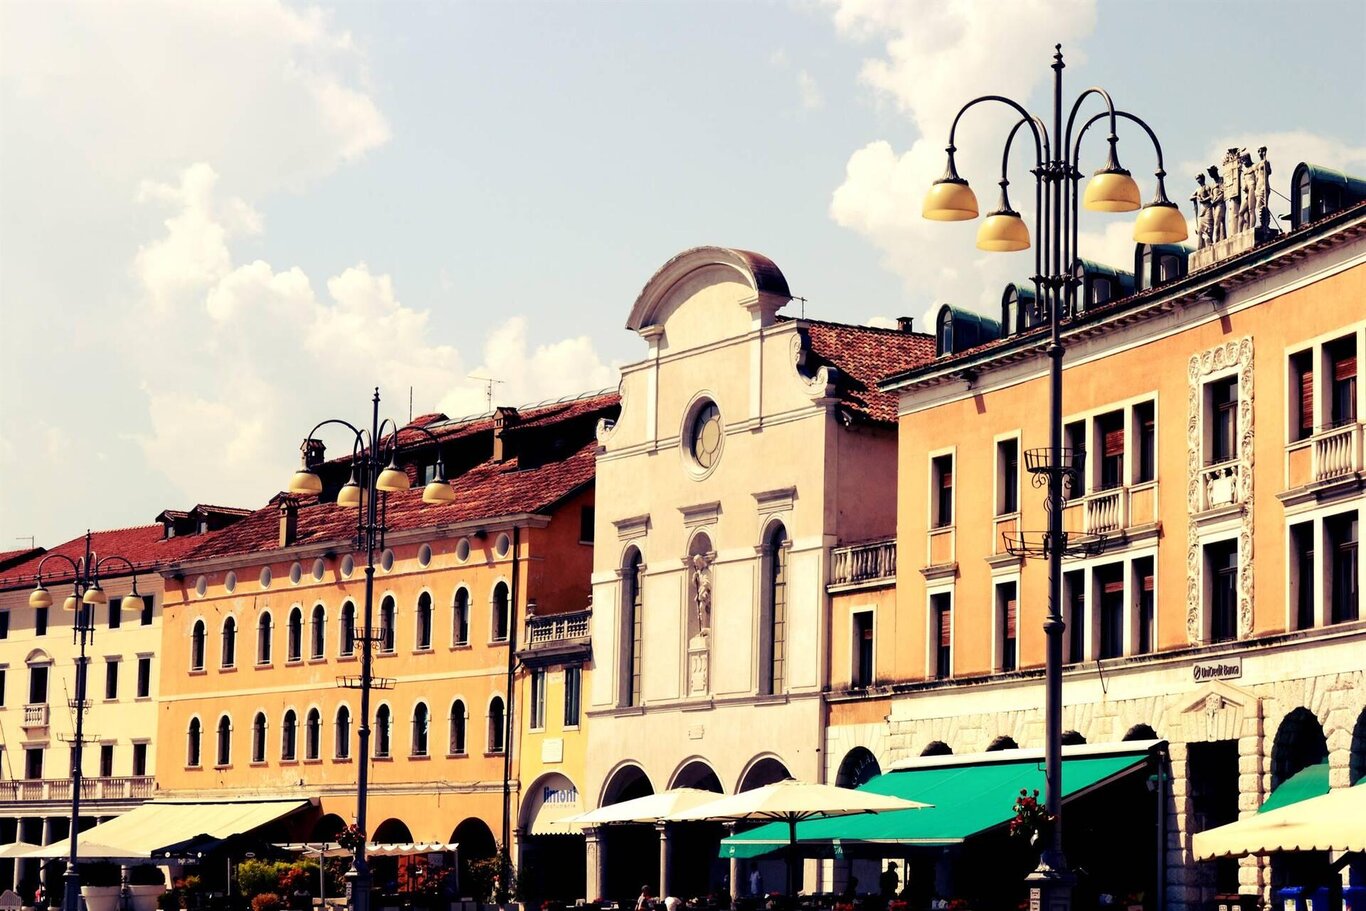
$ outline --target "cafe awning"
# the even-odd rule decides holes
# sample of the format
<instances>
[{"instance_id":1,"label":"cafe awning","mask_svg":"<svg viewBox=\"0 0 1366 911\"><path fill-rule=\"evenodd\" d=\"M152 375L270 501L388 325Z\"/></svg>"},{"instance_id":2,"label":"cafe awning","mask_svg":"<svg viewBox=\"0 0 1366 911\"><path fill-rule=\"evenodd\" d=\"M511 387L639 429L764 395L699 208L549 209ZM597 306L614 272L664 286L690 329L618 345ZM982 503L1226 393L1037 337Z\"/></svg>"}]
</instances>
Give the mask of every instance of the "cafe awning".
<instances>
[{"instance_id":1,"label":"cafe awning","mask_svg":"<svg viewBox=\"0 0 1366 911\"><path fill-rule=\"evenodd\" d=\"M93 858L95 849L103 857L129 859L150 858L158 849L204 835L220 838L247 832L309 806L312 800L295 798L282 800L200 802L178 801L156 801L145 803L122 815L79 834L78 847L81 856ZM64 858L70 854L69 839L63 839L28 854L36 858Z\"/></svg>"},{"instance_id":2,"label":"cafe awning","mask_svg":"<svg viewBox=\"0 0 1366 911\"><path fill-rule=\"evenodd\" d=\"M975 835L1004 825L1013 815L1012 806L1021 789L1044 789L1044 779L1041 750L1012 750L966 756L922 758L901 763L862 786L861 790L932 804L923 809L803 822L797 825L798 844L809 846L861 843L938 846L958 844ZM1064 748L1063 800L1073 799L1145 767L1158 740ZM720 855L744 858L769 853L787 844L786 825L766 825L722 840Z\"/></svg>"},{"instance_id":3,"label":"cafe awning","mask_svg":"<svg viewBox=\"0 0 1366 911\"><path fill-rule=\"evenodd\" d=\"M1278 785L1259 809L1258 813L1266 813L1308 799L1326 794L1330 791L1329 776L1329 765L1326 759L1323 763L1306 767Z\"/></svg>"},{"instance_id":4,"label":"cafe awning","mask_svg":"<svg viewBox=\"0 0 1366 911\"><path fill-rule=\"evenodd\" d=\"M1261 811L1247 818L1197 834L1192 839L1192 850L1197 860L1289 851L1333 851L1366 852L1366 826L1361 822L1366 816L1366 786L1359 784L1352 787L1331 789L1327 793L1286 804L1268 811L1269 799ZM1291 782L1293 778L1287 780L1276 792Z\"/></svg>"}]
</instances>

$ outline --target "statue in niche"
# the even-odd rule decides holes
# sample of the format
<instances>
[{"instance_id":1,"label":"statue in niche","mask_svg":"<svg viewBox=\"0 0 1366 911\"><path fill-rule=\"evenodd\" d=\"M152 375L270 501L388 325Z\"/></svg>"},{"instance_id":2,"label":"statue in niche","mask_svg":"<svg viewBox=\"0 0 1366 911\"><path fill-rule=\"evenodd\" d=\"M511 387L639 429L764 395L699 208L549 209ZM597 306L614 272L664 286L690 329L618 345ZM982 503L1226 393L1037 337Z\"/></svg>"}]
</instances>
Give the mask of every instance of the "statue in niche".
<instances>
[{"instance_id":1,"label":"statue in niche","mask_svg":"<svg viewBox=\"0 0 1366 911\"><path fill-rule=\"evenodd\" d=\"M1269 227L1270 214L1268 205L1269 201L1269 180L1271 173L1271 166L1266 157L1267 148L1263 146L1258 148L1258 161L1249 165L1253 176L1253 201L1256 225L1263 228Z\"/></svg>"},{"instance_id":2,"label":"statue in niche","mask_svg":"<svg viewBox=\"0 0 1366 911\"><path fill-rule=\"evenodd\" d=\"M1251 230L1255 226L1257 219L1254 199L1255 193L1255 176L1253 172L1253 161L1251 155L1244 150L1240 156L1241 176L1241 196L1239 214L1239 231Z\"/></svg>"},{"instance_id":3,"label":"statue in niche","mask_svg":"<svg viewBox=\"0 0 1366 911\"><path fill-rule=\"evenodd\" d=\"M1238 148L1229 148L1226 153L1220 169L1226 206L1226 222L1223 232L1223 238L1240 230L1242 171L1241 157Z\"/></svg>"},{"instance_id":4,"label":"statue in niche","mask_svg":"<svg viewBox=\"0 0 1366 911\"><path fill-rule=\"evenodd\" d=\"M712 585L708 562L704 554L695 554L692 558L694 595L697 619L697 626L699 633L704 635L710 626L711 594Z\"/></svg>"},{"instance_id":5,"label":"statue in niche","mask_svg":"<svg viewBox=\"0 0 1366 911\"><path fill-rule=\"evenodd\" d=\"M1225 217L1226 211L1225 188L1217 166L1210 166L1207 172L1212 180L1209 189L1209 197L1212 216L1211 229L1211 243L1217 243L1225 238Z\"/></svg>"},{"instance_id":6,"label":"statue in niche","mask_svg":"<svg viewBox=\"0 0 1366 911\"><path fill-rule=\"evenodd\" d=\"M1213 189L1205 184L1205 173L1197 173L1195 177L1198 187L1191 197L1196 209L1198 248L1203 249L1214 242L1213 233L1214 212Z\"/></svg>"}]
</instances>

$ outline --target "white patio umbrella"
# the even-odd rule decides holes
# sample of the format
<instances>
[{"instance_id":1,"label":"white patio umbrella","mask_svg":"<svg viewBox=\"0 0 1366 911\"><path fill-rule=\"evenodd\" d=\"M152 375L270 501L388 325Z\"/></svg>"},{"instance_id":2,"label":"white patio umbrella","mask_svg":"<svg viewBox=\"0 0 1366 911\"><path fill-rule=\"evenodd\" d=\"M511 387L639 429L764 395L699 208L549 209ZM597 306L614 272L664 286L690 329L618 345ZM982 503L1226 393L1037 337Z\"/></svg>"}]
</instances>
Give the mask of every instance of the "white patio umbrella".
<instances>
[{"instance_id":1,"label":"white patio umbrella","mask_svg":"<svg viewBox=\"0 0 1366 911\"><path fill-rule=\"evenodd\" d=\"M571 823L578 826L593 826L606 824L639 823L653 824L685 810L715 801L720 795L715 792L690 788L677 788L601 807L594 810L562 819L561 823Z\"/></svg>"},{"instance_id":2,"label":"white patio umbrella","mask_svg":"<svg viewBox=\"0 0 1366 911\"><path fill-rule=\"evenodd\" d=\"M39 849L41 845L19 841L0 847L0 859L25 857L31 852Z\"/></svg>"},{"instance_id":3,"label":"white patio umbrella","mask_svg":"<svg viewBox=\"0 0 1366 911\"><path fill-rule=\"evenodd\" d=\"M790 831L787 861L787 896L794 896L794 859L796 840L796 824L803 820L925 808L932 805L863 791L787 779L772 784L719 799L666 817L666 821L736 821L757 820L786 822Z\"/></svg>"},{"instance_id":4,"label":"white patio umbrella","mask_svg":"<svg viewBox=\"0 0 1366 911\"><path fill-rule=\"evenodd\" d=\"M1307 799L1194 835L1192 848L1197 860L1289 851L1329 851L1366 852L1366 784L1345 788L1336 788L1323 795Z\"/></svg>"}]
</instances>

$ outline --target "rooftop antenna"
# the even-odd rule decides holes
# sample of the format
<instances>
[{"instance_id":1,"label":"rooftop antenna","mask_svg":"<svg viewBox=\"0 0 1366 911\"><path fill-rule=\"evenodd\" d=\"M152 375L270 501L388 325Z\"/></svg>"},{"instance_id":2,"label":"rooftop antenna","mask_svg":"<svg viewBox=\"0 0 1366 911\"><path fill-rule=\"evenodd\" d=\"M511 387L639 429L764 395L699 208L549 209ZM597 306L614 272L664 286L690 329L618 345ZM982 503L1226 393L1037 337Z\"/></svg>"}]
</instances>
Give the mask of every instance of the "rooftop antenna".
<instances>
[{"instance_id":1,"label":"rooftop antenna","mask_svg":"<svg viewBox=\"0 0 1366 911\"><path fill-rule=\"evenodd\" d=\"M805 320L805 307L808 300L804 297L797 296L793 299L797 300L801 302L801 318Z\"/></svg>"},{"instance_id":2,"label":"rooftop antenna","mask_svg":"<svg viewBox=\"0 0 1366 911\"><path fill-rule=\"evenodd\" d=\"M413 417L413 386L410 385L409 408L409 419L408 423L412 425Z\"/></svg>"},{"instance_id":3,"label":"rooftop antenna","mask_svg":"<svg viewBox=\"0 0 1366 911\"><path fill-rule=\"evenodd\" d=\"M492 411L493 407L492 402L493 401L494 387L497 384L503 384L505 381L493 378L476 375L468 375L469 378L475 379L485 384L485 389L487 405L487 410Z\"/></svg>"},{"instance_id":4,"label":"rooftop antenna","mask_svg":"<svg viewBox=\"0 0 1366 911\"><path fill-rule=\"evenodd\" d=\"M25 540L29 542L29 549L31 550L36 548L36 537L31 535L29 536L16 536L15 540Z\"/></svg>"}]
</instances>

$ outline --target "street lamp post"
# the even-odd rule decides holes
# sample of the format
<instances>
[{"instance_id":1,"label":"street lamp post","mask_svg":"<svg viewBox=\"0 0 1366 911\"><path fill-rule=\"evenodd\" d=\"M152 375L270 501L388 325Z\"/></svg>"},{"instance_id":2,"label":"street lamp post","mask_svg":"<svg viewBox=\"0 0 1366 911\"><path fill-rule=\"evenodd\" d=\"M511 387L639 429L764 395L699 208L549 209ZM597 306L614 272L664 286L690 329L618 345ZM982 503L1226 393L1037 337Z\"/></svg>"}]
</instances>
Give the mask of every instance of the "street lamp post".
<instances>
[{"instance_id":1,"label":"street lamp post","mask_svg":"<svg viewBox=\"0 0 1366 911\"><path fill-rule=\"evenodd\" d=\"M392 688L394 680L372 676L373 646L385 641L391 630L373 627L373 600L376 551L384 548L388 494L408 490L411 482L397 463L399 426L391 420L379 418L380 395L377 387L372 398L372 418L369 430L361 429L342 419L328 419L317 424L301 444L302 464L292 477L288 489L291 494L318 496L324 487L310 460L314 435L322 427L335 424L345 427L354 434L350 479L339 489L337 505L358 509L356 543L366 553L363 628L353 633L362 644L361 675L338 677L338 687L360 690L360 721L358 731L356 826L363 836L353 855L353 863L346 875L352 911L369 911L371 877L366 855L369 744L370 734L370 690ZM435 478L423 488L423 501L430 504L454 502L455 493L444 475L444 466L438 449ZM439 444L439 439L425 428L412 426L405 429L420 432Z\"/></svg>"},{"instance_id":2,"label":"street lamp post","mask_svg":"<svg viewBox=\"0 0 1366 911\"><path fill-rule=\"evenodd\" d=\"M1020 215L1009 207L1007 169L1011 143L1022 126L1029 129L1035 144L1035 273L1036 305L1049 322L1049 447L1026 451L1026 468L1033 474L1035 486L1047 486L1048 530L1007 535L1007 549L1019 556L1045 556L1049 567L1049 599L1045 630L1045 809L1052 822L1037 868L1029 876L1032 911L1069 911L1072 881L1063 851L1061 809L1062 638L1065 625L1062 613L1062 557L1103 551L1103 537L1070 541L1063 527L1064 483L1076 481L1084 453L1063 448L1062 411L1062 344L1059 322L1075 312L1076 276L1072 264L1077 255L1077 212L1081 172L1078 167L1081 140L1088 127L1102 119L1109 119L1109 158L1088 182L1082 202L1089 210L1123 212L1140 209L1139 188L1117 159L1117 120L1123 119L1139 125L1153 142L1158 161L1155 198L1140 210L1133 234L1136 243L1176 243L1188 237L1185 219L1166 195L1161 147L1154 132L1139 117L1117 110L1105 89L1089 87L1074 100L1064 133L1062 73L1065 65L1059 44L1055 51L1052 129L1014 100L997 94L977 97L959 109L950 131L946 172L928 192L921 214L934 221L962 221L978 215L976 195L956 171L954 136L959 120L969 108L987 101L1005 104L1021 115L1007 137L1003 153L1000 203L978 228L977 247L994 252L1020 251L1030 247L1029 231ZM1093 95L1103 99L1106 110L1075 129L1082 103Z\"/></svg>"},{"instance_id":3,"label":"street lamp post","mask_svg":"<svg viewBox=\"0 0 1366 911\"><path fill-rule=\"evenodd\" d=\"M137 577L134 565L124 556L110 555L100 558L91 549L92 535L87 531L83 556L76 560L59 553L48 554L39 563L36 574L36 585L29 597L29 605L36 609L49 608L53 602L52 595L43 583L43 568L51 559L66 564L72 574L72 593L64 599L63 609L73 613L73 644L80 646L76 665L76 697L68 703L74 714L74 734L72 738L71 799L68 865L65 875L62 905L63 911L78 911L80 904L78 826L83 774L84 715L87 708L88 665L87 646L94 641L94 610L96 605L109 603L108 596L100 584L100 571L109 563L120 563L128 569L132 577L132 591L119 602L119 610L143 610L143 601L137 591Z\"/></svg>"}]
</instances>

